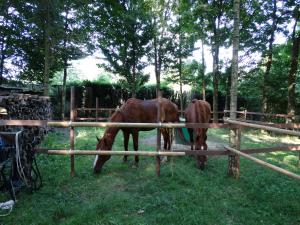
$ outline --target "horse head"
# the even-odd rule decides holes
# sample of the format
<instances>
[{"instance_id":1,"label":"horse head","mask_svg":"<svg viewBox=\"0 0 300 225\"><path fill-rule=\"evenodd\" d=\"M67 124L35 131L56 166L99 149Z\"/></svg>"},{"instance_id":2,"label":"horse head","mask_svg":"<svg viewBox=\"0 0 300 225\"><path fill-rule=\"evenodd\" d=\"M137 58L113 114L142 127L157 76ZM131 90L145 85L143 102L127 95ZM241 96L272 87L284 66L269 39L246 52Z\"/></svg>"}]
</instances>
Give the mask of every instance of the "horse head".
<instances>
[{"instance_id":1,"label":"horse head","mask_svg":"<svg viewBox=\"0 0 300 225\"><path fill-rule=\"evenodd\" d=\"M110 135L106 134L100 139L97 137L98 142L96 146L96 150L111 150L112 146L112 142L113 142L110 137ZM102 169L103 164L108 160L109 160L111 156L109 155L105 155L99 156L101 155L96 155L94 162L93 169L95 174L96 173L100 173Z\"/></svg>"}]
</instances>

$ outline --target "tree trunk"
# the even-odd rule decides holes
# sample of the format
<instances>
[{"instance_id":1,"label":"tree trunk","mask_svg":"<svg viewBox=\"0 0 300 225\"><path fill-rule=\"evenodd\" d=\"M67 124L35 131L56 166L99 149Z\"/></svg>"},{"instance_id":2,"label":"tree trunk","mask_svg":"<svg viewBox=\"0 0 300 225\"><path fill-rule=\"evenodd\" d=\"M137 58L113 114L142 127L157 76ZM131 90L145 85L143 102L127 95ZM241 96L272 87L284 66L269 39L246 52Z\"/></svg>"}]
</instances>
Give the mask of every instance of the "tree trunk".
<instances>
[{"instance_id":1,"label":"tree trunk","mask_svg":"<svg viewBox=\"0 0 300 225\"><path fill-rule=\"evenodd\" d=\"M202 98L205 102L206 98L206 90L205 75L205 67L204 52L204 48L203 39L201 42L202 48L202 52L201 50L202 56L202 69L201 71L202 75L201 73L202 77Z\"/></svg>"},{"instance_id":2,"label":"tree trunk","mask_svg":"<svg viewBox=\"0 0 300 225\"><path fill-rule=\"evenodd\" d=\"M183 98L182 81L182 45L181 36L180 34L179 47L179 72L178 70L179 74L179 78L180 90L180 106L181 116L183 116L183 109L184 111L183 106L184 108L183 103Z\"/></svg>"},{"instance_id":3,"label":"tree trunk","mask_svg":"<svg viewBox=\"0 0 300 225\"><path fill-rule=\"evenodd\" d=\"M238 73L238 61L239 41L239 25L240 21L239 14L239 7L240 3L239 0L234 0L234 19L233 38L232 36L233 44L233 50L231 75L231 79L230 100L230 118L232 119L236 119L237 103L237 93Z\"/></svg>"},{"instance_id":4,"label":"tree trunk","mask_svg":"<svg viewBox=\"0 0 300 225\"><path fill-rule=\"evenodd\" d=\"M216 124L218 121L218 85L219 71L218 67L219 55L219 46L216 44L215 44L213 52L213 120Z\"/></svg>"},{"instance_id":5,"label":"tree trunk","mask_svg":"<svg viewBox=\"0 0 300 225\"><path fill-rule=\"evenodd\" d=\"M160 89L160 76L159 61L159 57L158 50L157 45L158 47L157 38L156 34L155 33L154 42L154 52L155 68L156 84L156 96L158 97Z\"/></svg>"},{"instance_id":6,"label":"tree trunk","mask_svg":"<svg viewBox=\"0 0 300 225\"><path fill-rule=\"evenodd\" d=\"M133 78L133 85L132 94L132 98L136 98L136 92L137 84L136 73L136 69L134 64L133 67L133 76L132 74Z\"/></svg>"},{"instance_id":7,"label":"tree trunk","mask_svg":"<svg viewBox=\"0 0 300 225\"><path fill-rule=\"evenodd\" d=\"M238 62L239 40L239 33L240 15L239 17L240 11L240 0L234 0L234 18L233 33L232 37L233 45L232 67L231 76L231 89L230 93L231 97L230 104L230 119L236 119L237 101L237 94L238 72ZM240 174L240 157L237 155L232 155L228 157L228 175L233 177L238 178ZM229 140L230 147L240 150L241 132L241 128L235 129L230 129L230 133Z\"/></svg>"},{"instance_id":8,"label":"tree trunk","mask_svg":"<svg viewBox=\"0 0 300 225\"><path fill-rule=\"evenodd\" d=\"M296 30L297 24L299 21L299 7L295 7L295 22L293 30L292 39L292 44L291 59L289 75L288 80L288 114L292 116L296 115L295 114L296 104L295 92L296 82L296 77L298 66L299 47L300 43L300 32L297 34Z\"/></svg>"},{"instance_id":9,"label":"tree trunk","mask_svg":"<svg viewBox=\"0 0 300 225\"><path fill-rule=\"evenodd\" d=\"M67 66L68 68L67 61L67 57L65 57L64 60L64 70L63 79L62 90L61 107L61 116L63 121L65 117L65 110L66 94L66 87L67 71Z\"/></svg>"},{"instance_id":10,"label":"tree trunk","mask_svg":"<svg viewBox=\"0 0 300 225\"><path fill-rule=\"evenodd\" d=\"M231 75L228 75L226 79L226 89L225 104L225 110L229 110L230 108L230 99L231 83Z\"/></svg>"},{"instance_id":11,"label":"tree trunk","mask_svg":"<svg viewBox=\"0 0 300 225\"><path fill-rule=\"evenodd\" d=\"M0 53L1 53L0 58L0 86L3 83L4 79L3 74L4 76L4 64L6 57L6 46L5 46L8 41L6 40L5 39L5 34L2 34L0 42L1 46ZM7 16L8 18L8 12L9 4L4 4L6 5L4 9L3 10L3 17L4 21Z\"/></svg>"},{"instance_id":12,"label":"tree trunk","mask_svg":"<svg viewBox=\"0 0 300 225\"><path fill-rule=\"evenodd\" d=\"M1 52L0 61L1 59L0 64L0 86L3 82L3 77L4 69L5 53L4 42L4 38L2 38L1 45L1 50L0 50Z\"/></svg>"},{"instance_id":13,"label":"tree trunk","mask_svg":"<svg viewBox=\"0 0 300 225\"><path fill-rule=\"evenodd\" d=\"M46 4L47 9L44 27L44 95L47 96L49 95L49 61L50 57L49 56L50 52L49 33L49 3L50 2L46 1L47 6Z\"/></svg>"},{"instance_id":14,"label":"tree trunk","mask_svg":"<svg viewBox=\"0 0 300 225\"><path fill-rule=\"evenodd\" d=\"M267 113L268 109L268 99L267 94L269 90L269 77L272 64L273 52L273 44L275 36L275 32L277 27L277 18L276 14L277 10L276 0L273 0L273 4L272 23L271 32L269 42L268 53L267 57L266 70L264 74L263 80L262 93L262 109L261 109L263 113Z\"/></svg>"},{"instance_id":15,"label":"tree trunk","mask_svg":"<svg viewBox=\"0 0 300 225\"><path fill-rule=\"evenodd\" d=\"M221 16L220 15L214 19L213 24L213 32L214 34L212 47L213 59L213 122L217 123L218 121L218 89L219 69L219 32L218 34L220 23L220 18Z\"/></svg>"},{"instance_id":16,"label":"tree trunk","mask_svg":"<svg viewBox=\"0 0 300 225\"><path fill-rule=\"evenodd\" d=\"M64 48L63 57L64 66L63 81L62 87L61 106L61 115L63 121L65 117L65 111L66 93L66 87L67 73L68 63L67 46L68 38L67 34L68 30L68 24L69 6L69 2L67 2L67 4L65 7L65 11L66 15L65 16L64 33L64 37L63 50Z\"/></svg>"}]
</instances>

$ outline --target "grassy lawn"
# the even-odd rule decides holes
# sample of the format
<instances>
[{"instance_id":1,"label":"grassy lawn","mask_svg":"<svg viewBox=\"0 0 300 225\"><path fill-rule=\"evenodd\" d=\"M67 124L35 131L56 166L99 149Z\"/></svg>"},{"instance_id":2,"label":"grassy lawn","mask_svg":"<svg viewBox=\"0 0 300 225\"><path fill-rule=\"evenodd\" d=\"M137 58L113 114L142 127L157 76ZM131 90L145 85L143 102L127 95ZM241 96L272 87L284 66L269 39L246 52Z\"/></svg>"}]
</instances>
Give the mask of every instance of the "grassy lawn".
<instances>
[{"instance_id":1,"label":"grassy lawn","mask_svg":"<svg viewBox=\"0 0 300 225\"><path fill-rule=\"evenodd\" d=\"M226 177L227 157L210 157L205 171L196 170L195 161L192 157L176 158L161 166L161 177L157 177L155 171L155 159L142 157L138 169L132 167L133 157L129 157L129 163L122 163L122 157L112 157L104 166L101 174L93 175L92 168L94 157L90 156L76 156L75 163L76 176L72 179L69 175L70 162L69 157L40 155L37 158L43 178L44 186L38 191L31 194L24 191L17 196L18 201L10 215L6 217L0 217L0 225L57 224L175 224L181 225L194 224L240 225L249 224L300 224L300 182L296 181L255 164L245 159L241 158L241 177L237 180ZM276 138L265 133L250 131L243 132L242 148L273 146L280 142L297 142L297 139L289 139L284 136ZM297 165L298 154L290 152L278 152L267 154L259 154L258 157L293 172L300 174L300 169ZM93 128L76 130L76 149L95 149L96 143L95 134L101 136L104 130ZM48 135L42 146L53 148L68 148L69 142L68 133L60 129ZM222 142L227 143L227 134L225 130L217 129L210 129L209 134L209 140L213 142ZM122 134L118 135L113 149L119 150L123 149ZM141 133L140 139L155 135L155 131ZM7 194L0 193L0 201L7 200ZM143 149L150 150L154 147L142 146Z\"/></svg>"}]
</instances>

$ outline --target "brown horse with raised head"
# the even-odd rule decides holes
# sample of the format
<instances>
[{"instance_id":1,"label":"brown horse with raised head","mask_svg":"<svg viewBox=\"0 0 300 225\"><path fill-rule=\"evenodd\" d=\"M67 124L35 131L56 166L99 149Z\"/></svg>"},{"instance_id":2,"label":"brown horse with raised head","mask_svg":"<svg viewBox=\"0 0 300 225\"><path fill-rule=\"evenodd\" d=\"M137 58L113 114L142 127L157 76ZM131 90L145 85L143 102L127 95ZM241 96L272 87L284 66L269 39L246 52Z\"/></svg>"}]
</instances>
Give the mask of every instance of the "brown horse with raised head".
<instances>
[{"instance_id":1,"label":"brown horse with raised head","mask_svg":"<svg viewBox=\"0 0 300 225\"><path fill-rule=\"evenodd\" d=\"M118 110L110 117L110 122L119 122L142 123L157 123L158 99L146 100L142 100L131 98L124 103L119 110ZM130 133L133 138L134 151L138 151L138 131L149 131L155 128L126 128L110 127L105 130L103 137L98 141L96 149L99 150L111 150L115 138L119 130L122 130L124 135L124 143L125 151L129 150L128 149L128 144ZM178 111L178 107L168 99L161 98L160 104L161 108L160 119L161 122L179 122ZM111 156L102 156L96 155L93 168L95 173L101 172L102 167L106 161L110 159ZM169 150L171 144L170 133L171 133L169 129L162 129L162 132L164 140L164 148ZM135 165L137 165L139 160L138 156L135 156ZM124 156L123 160L127 162L127 156Z\"/></svg>"},{"instance_id":2,"label":"brown horse with raised head","mask_svg":"<svg viewBox=\"0 0 300 225\"><path fill-rule=\"evenodd\" d=\"M209 103L205 101L201 100L197 100L195 99L190 103L185 111L185 115L186 123L209 123L211 115L211 107ZM192 151L195 147L195 150L207 150L207 146L206 142L207 138L206 131L207 133L207 128L188 128L189 136L190 134L191 149ZM207 156L197 156L197 166L202 170L204 169L204 165L207 160Z\"/></svg>"}]
</instances>

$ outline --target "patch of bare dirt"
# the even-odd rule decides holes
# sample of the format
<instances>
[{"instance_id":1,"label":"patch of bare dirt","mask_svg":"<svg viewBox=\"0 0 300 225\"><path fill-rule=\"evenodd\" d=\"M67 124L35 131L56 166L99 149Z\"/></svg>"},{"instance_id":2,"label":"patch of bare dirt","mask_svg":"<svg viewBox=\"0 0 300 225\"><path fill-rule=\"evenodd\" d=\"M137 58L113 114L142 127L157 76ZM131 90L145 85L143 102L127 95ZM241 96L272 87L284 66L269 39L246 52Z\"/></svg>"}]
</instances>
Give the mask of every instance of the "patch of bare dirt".
<instances>
[{"instance_id":1,"label":"patch of bare dirt","mask_svg":"<svg viewBox=\"0 0 300 225\"><path fill-rule=\"evenodd\" d=\"M157 136L153 136L149 137L141 139L141 143L142 145L146 145L154 147L156 146L156 140ZM214 141L210 141L208 137L207 144L208 146L208 150L213 149L223 149L223 143L219 143ZM175 140L174 141L172 147L175 150L190 150L190 146L188 145L177 144ZM163 137L161 137L161 147L163 150Z\"/></svg>"}]
</instances>

